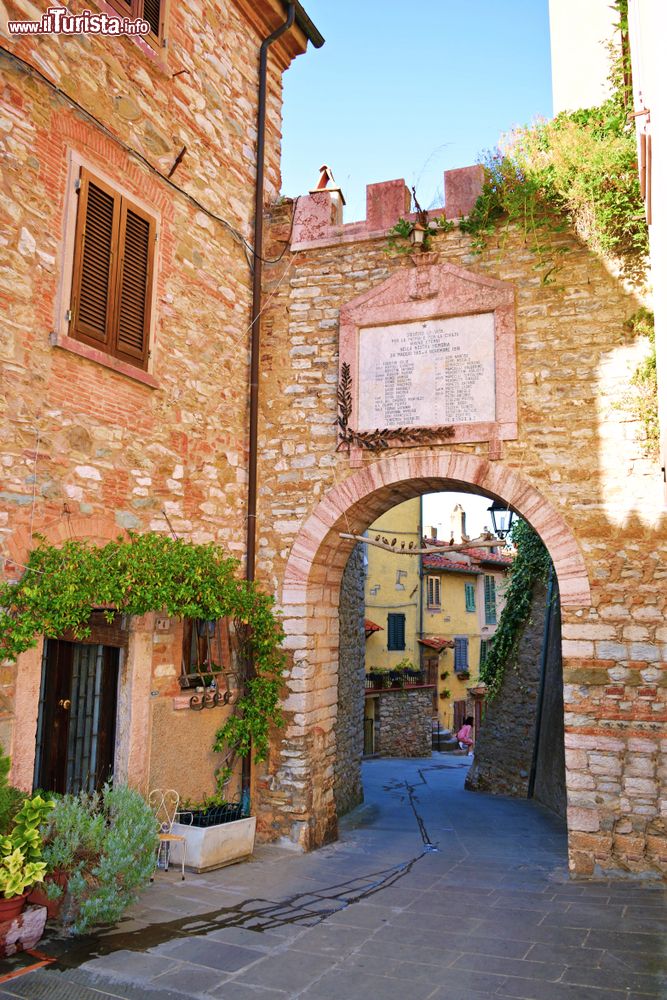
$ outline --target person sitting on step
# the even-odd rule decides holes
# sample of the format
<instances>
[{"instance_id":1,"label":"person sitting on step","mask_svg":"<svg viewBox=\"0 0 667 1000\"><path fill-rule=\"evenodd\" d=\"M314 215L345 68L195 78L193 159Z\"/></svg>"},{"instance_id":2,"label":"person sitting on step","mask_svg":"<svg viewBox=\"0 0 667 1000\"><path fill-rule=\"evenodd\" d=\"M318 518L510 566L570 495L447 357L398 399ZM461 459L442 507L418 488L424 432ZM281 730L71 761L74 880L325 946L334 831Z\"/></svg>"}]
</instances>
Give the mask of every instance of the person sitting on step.
<instances>
[{"instance_id":1,"label":"person sitting on step","mask_svg":"<svg viewBox=\"0 0 667 1000\"><path fill-rule=\"evenodd\" d=\"M474 745L474 741L472 737L472 729L474 721L472 716L466 717L463 725L458 731L456 735L460 748L467 751L471 756Z\"/></svg>"}]
</instances>

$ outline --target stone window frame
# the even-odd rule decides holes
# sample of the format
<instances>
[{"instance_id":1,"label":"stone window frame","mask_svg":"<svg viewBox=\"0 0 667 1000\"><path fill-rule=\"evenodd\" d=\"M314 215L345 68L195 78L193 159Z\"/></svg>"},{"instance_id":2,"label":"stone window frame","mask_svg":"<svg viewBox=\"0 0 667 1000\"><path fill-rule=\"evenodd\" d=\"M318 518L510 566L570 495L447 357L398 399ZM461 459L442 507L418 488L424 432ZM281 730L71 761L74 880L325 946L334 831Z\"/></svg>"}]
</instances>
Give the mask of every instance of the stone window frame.
<instances>
[{"instance_id":1,"label":"stone window frame","mask_svg":"<svg viewBox=\"0 0 667 1000\"><path fill-rule=\"evenodd\" d=\"M159 274L161 239L161 216L159 210L109 174L97 162L75 149L69 148L67 156L67 179L63 215L63 237L59 257L62 263L55 307L54 326L49 338L51 346L66 350L126 376L151 388L158 388L160 384L155 376L157 313L157 290ZM70 335L72 289L73 285L78 209L78 183L82 170L90 173L153 219L155 235L153 258L152 286L150 296L150 322L147 339L148 361L145 369L113 356L100 347L93 347Z\"/></svg>"}]
</instances>

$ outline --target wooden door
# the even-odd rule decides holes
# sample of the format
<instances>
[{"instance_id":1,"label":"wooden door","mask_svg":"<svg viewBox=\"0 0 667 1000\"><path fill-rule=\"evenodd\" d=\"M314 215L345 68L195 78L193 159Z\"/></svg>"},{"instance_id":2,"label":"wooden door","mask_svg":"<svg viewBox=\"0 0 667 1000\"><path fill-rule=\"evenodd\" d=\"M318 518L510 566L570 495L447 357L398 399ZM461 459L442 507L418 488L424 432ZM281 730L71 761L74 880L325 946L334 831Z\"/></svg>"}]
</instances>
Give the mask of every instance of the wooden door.
<instances>
[{"instance_id":1,"label":"wooden door","mask_svg":"<svg viewBox=\"0 0 667 1000\"><path fill-rule=\"evenodd\" d=\"M119 652L118 648L96 644L73 643L60 640L46 640L43 658L35 772L35 786L50 791L73 793L96 790L112 776L115 744Z\"/></svg>"},{"instance_id":2,"label":"wooden door","mask_svg":"<svg viewBox=\"0 0 667 1000\"><path fill-rule=\"evenodd\" d=\"M466 716L466 700L458 700L453 702L453 731L455 735L464 724Z\"/></svg>"}]
</instances>

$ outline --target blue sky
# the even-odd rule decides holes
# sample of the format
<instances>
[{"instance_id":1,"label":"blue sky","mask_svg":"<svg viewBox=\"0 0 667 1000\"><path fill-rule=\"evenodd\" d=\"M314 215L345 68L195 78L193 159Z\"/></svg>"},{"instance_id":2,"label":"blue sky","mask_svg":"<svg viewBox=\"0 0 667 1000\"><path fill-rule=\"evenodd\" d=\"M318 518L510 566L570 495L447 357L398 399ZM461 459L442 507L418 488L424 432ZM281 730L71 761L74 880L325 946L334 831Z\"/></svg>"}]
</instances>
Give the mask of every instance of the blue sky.
<instances>
[{"instance_id":1,"label":"blue sky","mask_svg":"<svg viewBox=\"0 0 667 1000\"><path fill-rule=\"evenodd\" d=\"M305 193L315 185L321 163L328 162L347 199L345 222L365 217L365 184L403 177L410 188L414 183L423 208L442 205L443 170L475 163L481 151L495 145L501 133L540 116L552 116L547 0L361 0L304 0L304 6L327 41L319 51L310 47L284 75L283 192L291 196Z\"/></svg>"}]
</instances>

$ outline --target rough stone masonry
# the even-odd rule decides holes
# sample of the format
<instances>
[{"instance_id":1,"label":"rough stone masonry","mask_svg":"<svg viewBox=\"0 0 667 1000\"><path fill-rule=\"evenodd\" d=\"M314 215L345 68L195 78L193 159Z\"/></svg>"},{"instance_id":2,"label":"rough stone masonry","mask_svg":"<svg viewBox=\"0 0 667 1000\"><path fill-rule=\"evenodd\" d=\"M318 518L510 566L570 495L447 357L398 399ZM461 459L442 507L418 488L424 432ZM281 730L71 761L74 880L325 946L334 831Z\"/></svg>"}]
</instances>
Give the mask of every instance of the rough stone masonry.
<instances>
[{"instance_id":1,"label":"rough stone masonry","mask_svg":"<svg viewBox=\"0 0 667 1000\"><path fill-rule=\"evenodd\" d=\"M409 197L402 180L368 187L366 221L342 225L335 194L319 193L276 207L270 223L274 247L291 235L293 255L268 270L262 373L260 567L284 605L291 662L285 747L276 744L263 786L262 806L286 834L306 845L320 843L335 830L333 791L340 577L351 547L339 534L363 531L384 509L429 489L475 487L506 500L539 531L554 560L561 593L565 736L570 864L576 874L616 870L667 871L665 734L667 635L665 577L666 534L659 467L643 455L638 425L623 403L628 379L646 347L629 336L625 324L641 300L570 232L551 237L561 263L552 282L544 281L539 257L522 230L502 226L479 254L472 252L471 239L456 228L435 237L430 253L415 256L387 254L387 231L400 216L408 217ZM492 279L511 290L511 319L516 326L512 365L516 365L516 433L501 440L441 441L409 447L399 441L382 454L338 447L336 390L339 377L339 326L342 309L363 329L365 309L397 321L433 310L476 313ZM478 167L445 174L447 218L469 212L479 185Z\"/></svg>"}]
</instances>

